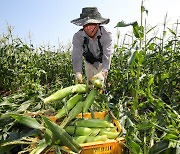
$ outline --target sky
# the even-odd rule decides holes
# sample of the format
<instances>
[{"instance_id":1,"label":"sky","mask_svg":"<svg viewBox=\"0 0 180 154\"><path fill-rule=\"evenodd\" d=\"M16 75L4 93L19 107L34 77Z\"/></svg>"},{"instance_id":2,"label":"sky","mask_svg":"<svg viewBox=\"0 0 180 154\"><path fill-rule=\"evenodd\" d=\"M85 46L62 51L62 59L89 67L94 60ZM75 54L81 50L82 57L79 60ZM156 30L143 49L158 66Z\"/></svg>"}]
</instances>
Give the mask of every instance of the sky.
<instances>
[{"instance_id":1,"label":"sky","mask_svg":"<svg viewBox=\"0 0 180 154\"><path fill-rule=\"evenodd\" d=\"M7 25L12 26L13 28L13 35L20 38L28 43L29 38L35 46L45 45L49 45L58 47L60 45L65 45L72 41L72 38L75 32L82 28L82 27L74 25L70 21L79 17L83 7L97 7L103 18L110 18L110 23L104 26L108 29L113 32L113 38L116 39L117 35L117 31L120 31L120 34L124 34L131 31L130 27L122 28L114 28L118 22L123 20L127 23L136 21L140 22L140 14L141 0L1 0L0 7L0 37L2 34L7 32ZM144 18L146 18L147 23L153 26L157 25L162 26L166 14L167 12L167 24L172 24L180 20L180 12L178 7L180 6L180 0L145 0L144 3L145 8L148 10L148 15L144 14Z\"/></svg>"}]
</instances>

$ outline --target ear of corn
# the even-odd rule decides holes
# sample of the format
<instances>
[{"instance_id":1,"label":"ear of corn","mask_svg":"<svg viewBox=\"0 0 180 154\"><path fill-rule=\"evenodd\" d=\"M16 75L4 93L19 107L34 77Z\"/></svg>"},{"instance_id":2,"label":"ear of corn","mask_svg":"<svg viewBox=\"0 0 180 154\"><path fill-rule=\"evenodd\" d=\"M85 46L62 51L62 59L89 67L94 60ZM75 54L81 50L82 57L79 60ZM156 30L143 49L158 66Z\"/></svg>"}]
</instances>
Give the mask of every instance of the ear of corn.
<instances>
[{"instance_id":1,"label":"ear of corn","mask_svg":"<svg viewBox=\"0 0 180 154\"><path fill-rule=\"evenodd\" d=\"M62 127L64 128L67 124L68 123L73 119L76 118L77 114L78 115L81 111L82 113L83 103L81 100L80 102L78 102L74 108L69 112L69 115L65 118L61 124Z\"/></svg>"},{"instance_id":2,"label":"ear of corn","mask_svg":"<svg viewBox=\"0 0 180 154\"><path fill-rule=\"evenodd\" d=\"M80 144L85 143L85 142L87 138L87 136L78 136L76 137L72 137Z\"/></svg>"},{"instance_id":3,"label":"ear of corn","mask_svg":"<svg viewBox=\"0 0 180 154\"><path fill-rule=\"evenodd\" d=\"M75 94L74 96L70 98L67 102L67 109L68 111L72 109L82 97L83 96L79 94ZM56 113L55 117L60 118L66 114L66 110L64 105L63 108L59 110L57 114Z\"/></svg>"},{"instance_id":4,"label":"ear of corn","mask_svg":"<svg viewBox=\"0 0 180 154\"><path fill-rule=\"evenodd\" d=\"M114 139L117 138L120 133L121 132L113 132L107 131L102 129L102 131L101 129L99 135L108 135L106 136L110 139Z\"/></svg>"},{"instance_id":5,"label":"ear of corn","mask_svg":"<svg viewBox=\"0 0 180 154\"><path fill-rule=\"evenodd\" d=\"M63 143L62 144L66 146L72 150L73 152L80 153L82 148L81 147L66 131L60 126L55 123L50 121L49 119L44 116L42 116L42 117L44 121L46 126L53 134L54 139L59 140Z\"/></svg>"},{"instance_id":6,"label":"ear of corn","mask_svg":"<svg viewBox=\"0 0 180 154\"><path fill-rule=\"evenodd\" d=\"M67 126L65 129L67 133L71 134L69 135L82 136L86 136L91 134L92 130L90 128L86 127L81 127L71 126Z\"/></svg>"},{"instance_id":7,"label":"ear of corn","mask_svg":"<svg viewBox=\"0 0 180 154\"><path fill-rule=\"evenodd\" d=\"M108 135L99 135L95 136L87 136L86 141L87 142L91 142L102 141L106 141L108 139L107 136Z\"/></svg>"},{"instance_id":8,"label":"ear of corn","mask_svg":"<svg viewBox=\"0 0 180 154\"><path fill-rule=\"evenodd\" d=\"M89 87L85 84L77 84L73 86L72 89L72 93L84 93L88 91L89 89Z\"/></svg>"},{"instance_id":9,"label":"ear of corn","mask_svg":"<svg viewBox=\"0 0 180 154\"><path fill-rule=\"evenodd\" d=\"M101 128L101 130L104 130L110 132L117 132L117 127L112 127L110 128Z\"/></svg>"},{"instance_id":10,"label":"ear of corn","mask_svg":"<svg viewBox=\"0 0 180 154\"><path fill-rule=\"evenodd\" d=\"M103 87L103 83L100 79L96 78L92 78L91 81L94 86L94 87L98 88L102 88Z\"/></svg>"},{"instance_id":11,"label":"ear of corn","mask_svg":"<svg viewBox=\"0 0 180 154\"><path fill-rule=\"evenodd\" d=\"M87 112L89 108L92 104L94 101L95 97L97 94L97 90L96 89L92 89L88 95L84 103L83 112Z\"/></svg>"},{"instance_id":12,"label":"ear of corn","mask_svg":"<svg viewBox=\"0 0 180 154\"><path fill-rule=\"evenodd\" d=\"M57 100L62 99L67 96L71 94L72 92L72 87L74 86L69 86L71 87L67 87L59 90L47 97L43 100L45 104L46 103L52 102Z\"/></svg>"},{"instance_id":13,"label":"ear of corn","mask_svg":"<svg viewBox=\"0 0 180 154\"><path fill-rule=\"evenodd\" d=\"M91 128L92 127L97 127L95 128L99 127L97 128L108 127L115 127L113 124L107 121L99 119L83 119L85 120L80 120L76 122L76 125L79 127L87 127Z\"/></svg>"},{"instance_id":14,"label":"ear of corn","mask_svg":"<svg viewBox=\"0 0 180 154\"><path fill-rule=\"evenodd\" d=\"M59 90L47 97L43 100L45 104L46 103L47 103L62 99L67 96L74 93L84 93L88 91L88 86L85 84L78 84L76 85L70 86Z\"/></svg>"},{"instance_id":15,"label":"ear of corn","mask_svg":"<svg viewBox=\"0 0 180 154\"><path fill-rule=\"evenodd\" d=\"M100 128L94 128L92 129L91 127L91 132L90 136L97 136L99 134L100 130Z\"/></svg>"}]
</instances>

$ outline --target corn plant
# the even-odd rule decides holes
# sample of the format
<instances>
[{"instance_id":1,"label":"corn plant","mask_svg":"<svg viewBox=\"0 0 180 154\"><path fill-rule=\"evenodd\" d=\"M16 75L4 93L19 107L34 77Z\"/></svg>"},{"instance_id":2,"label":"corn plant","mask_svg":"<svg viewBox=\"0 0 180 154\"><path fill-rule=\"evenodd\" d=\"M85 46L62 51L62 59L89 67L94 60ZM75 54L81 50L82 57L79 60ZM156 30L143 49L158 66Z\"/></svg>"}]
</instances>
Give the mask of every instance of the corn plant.
<instances>
[{"instance_id":1,"label":"corn plant","mask_svg":"<svg viewBox=\"0 0 180 154\"><path fill-rule=\"evenodd\" d=\"M165 43L165 36L166 24L164 23L163 37L158 39L161 40L156 43L157 36L147 39L147 36L156 26L146 30L142 24L142 20L143 14L146 10L142 2L141 11L141 25L139 26L137 22L127 24L124 22L119 22L116 27L132 26L135 39L129 48L120 47L116 49L115 57L114 58L117 66L112 65L114 69L111 74L113 79L114 73L118 73L119 77L112 81L122 81L123 85L116 83L114 85L114 90L118 93L118 103L113 101L117 101L117 94L110 100L116 104L117 112L121 120L121 122L124 127L124 133L126 134L127 144L130 153L159 153L161 152L174 153L180 149L178 149L179 141L179 112L176 112L179 107L179 98L171 94L175 92L179 94L179 83L177 83L179 79L178 75L179 69L179 48L178 44L179 40L175 31L169 28L168 29L173 36ZM120 63L123 56L127 61L124 63ZM121 57L120 61L118 61L118 57ZM170 55L175 53L175 59L173 55ZM170 106L174 106L174 109ZM176 46L176 49L173 47Z\"/></svg>"}]
</instances>

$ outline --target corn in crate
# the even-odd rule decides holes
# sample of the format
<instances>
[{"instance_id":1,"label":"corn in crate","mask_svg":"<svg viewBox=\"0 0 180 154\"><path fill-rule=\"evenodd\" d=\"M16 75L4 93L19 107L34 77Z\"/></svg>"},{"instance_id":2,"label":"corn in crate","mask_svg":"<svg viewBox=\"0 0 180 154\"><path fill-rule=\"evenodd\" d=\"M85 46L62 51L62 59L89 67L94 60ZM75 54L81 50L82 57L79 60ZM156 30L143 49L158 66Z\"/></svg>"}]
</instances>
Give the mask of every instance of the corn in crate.
<instances>
[{"instance_id":1,"label":"corn in crate","mask_svg":"<svg viewBox=\"0 0 180 154\"><path fill-rule=\"evenodd\" d=\"M88 119L85 123L79 122L81 123L77 123L78 126L76 129L76 132L78 132L78 128L80 126L83 127L93 129L93 133L88 136L80 136L74 138L77 140L82 148L82 150L80 154L122 154L123 152L123 142L125 142L124 138L118 136L121 131L121 127L119 121L118 121L115 119L113 119L113 125L110 123L101 123L100 119L104 121L105 116L109 113L106 111L103 112L94 112L93 118L96 118L94 119L92 119L92 114L90 113L84 113L82 116L82 113L78 114L77 118L82 118ZM86 135L91 132L90 131L90 130L86 130ZM72 129L71 132L70 132L66 129L71 135L73 131ZM72 152L66 152L66 154L70 154ZM65 147L64 146L65 149L70 150L69 148ZM83 143L86 139L87 143ZM95 125L95 127L91 127L94 125ZM107 127L103 127L103 125L105 126ZM80 134L82 135L82 131ZM95 119L99 119L99 120L97 120ZM79 133L75 134L78 135L78 134ZM90 122L89 124L87 123ZM96 135L99 134L101 135ZM78 140L79 138L79 142Z\"/></svg>"},{"instance_id":2,"label":"corn in crate","mask_svg":"<svg viewBox=\"0 0 180 154\"><path fill-rule=\"evenodd\" d=\"M115 117L111 116L111 123L109 120L105 120L109 112L97 112L87 113L89 108L94 103L95 98L98 94L99 89L96 88L89 90L87 86L83 84L79 85L75 85L60 90L48 97L44 99L44 103L47 103L67 97L69 95L74 95L69 99L64 107L60 110L58 112L54 117L48 118L57 123L57 120L61 119L60 126L53 124L46 119L46 125L52 126L53 130L56 132L55 126L58 129L57 134L59 136L62 143L61 149L67 154L73 153L73 152L77 153L86 154L121 154L123 150L123 146L122 142L124 142L124 138L118 138L121 131L121 127L119 122L117 121ZM83 99L83 93L87 94L85 99ZM50 153L54 153L52 149ZM69 112L67 116L67 111Z\"/></svg>"}]
</instances>

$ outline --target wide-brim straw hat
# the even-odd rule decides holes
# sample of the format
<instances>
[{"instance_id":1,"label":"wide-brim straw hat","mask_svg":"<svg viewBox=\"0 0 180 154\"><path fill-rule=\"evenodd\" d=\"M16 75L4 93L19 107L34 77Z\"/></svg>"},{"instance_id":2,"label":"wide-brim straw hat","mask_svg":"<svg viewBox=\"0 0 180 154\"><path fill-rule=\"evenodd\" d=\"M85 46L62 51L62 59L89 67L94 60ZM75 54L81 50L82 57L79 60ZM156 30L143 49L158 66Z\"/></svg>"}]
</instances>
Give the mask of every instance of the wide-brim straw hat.
<instances>
[{"instance_id":1,"label":"wide-brim straw hat","mask_svg":"<svg viewBox=\"0 0 180 154\"><path fill-rule=\"evenodd\" d=\"M110 20L111 19L106 18L103 18L96 7L84 7L86 8L82 8L82 13L80 14L80 18L75 19L70 22L72 23L79 26L83 26L90 23L106 24L108 24Z\"/></svg>"}]
</instances>

